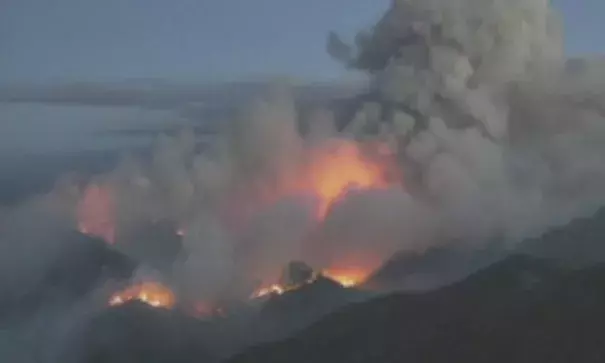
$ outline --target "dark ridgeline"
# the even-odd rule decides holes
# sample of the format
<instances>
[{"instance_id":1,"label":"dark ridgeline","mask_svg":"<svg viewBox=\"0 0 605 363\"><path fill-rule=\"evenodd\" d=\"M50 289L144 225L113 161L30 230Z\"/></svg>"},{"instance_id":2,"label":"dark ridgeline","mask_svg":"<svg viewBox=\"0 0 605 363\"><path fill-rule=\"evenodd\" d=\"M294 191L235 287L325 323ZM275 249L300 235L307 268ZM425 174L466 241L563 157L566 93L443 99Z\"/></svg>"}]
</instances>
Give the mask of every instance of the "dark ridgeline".
<instances>
[{"instance_id":1,"label":"dark ridgeline","mask_svg":"<svg viewBox=\"0 0 605 363\"><path fill-rule=\"evenodd\" d=\"M398 293L343 308L294 336L280 342L254 347L233 358L229 363L261 362L402 362L605 362L605 255L602 245L605 235L603 209L592 217L577 219L565 226L555 228L538 238L528 240L518 245L518 253L477 271L462 281L431 292L412 294ZM418 274L430 274L441 277L446 273L460 273L493 261L496 251L484 250L472 255L463 251L441 248L421 254L403 254L396 256L374 275L368 284L388 284Z\"/></svg>"},{"instance_id":2,"label":"dark ridgeline","mask_svg":"<svg viewBox=\"0 0 605 363\"><path fill-rule=\"evenodd\" d=\"M548 255L549 259L522 254L512 255L475 272L462 281L425 293L396 293L380 296L354 289L346 289L331 280L321 277L290 292L236 307L224 317L201 321L188 315L179 307L170 311L133 303L99 312L82 325L75 341L67 346L64 362L226 362L233 363L256 362L443 362L602 362L605 355L605 264L596 258L579 270L563 263L563 257L575 256L568 251L589 249L591 245L600 243L602 212L593 218L577 221L522 244L520 250L532 250L533 254ZM3 300L4 318L26 317L28 313L52 304L80 299L106 279L127 279L135 267L135 262L110 249L101 241L74 232L59 259L52 264L44 280L28 294ZM471 262L467 256L441 251L411 257L395 259L410 262L402 275L439 270L443 265L457 265L453 261ZM289 268L288 280L297 283L309 277L307 269L295 264ZM392 280L399 269L389 275Z\"/></svg>"},{"instance_id":3,"label":"dark ridgeline","mask_svg":"<svg viewBox=\"0 0 605 363\"><path fill-rule=\"evenodd\" d=\"M173 362L177 363L200 362L217 362L218 358L212 352L220 349L221 330L217 328L216 324L200 321L184 314L178 310L169 310L153 308L143 303L134 302L109 310L96 316L85 325L63 355L62 361L68 363L124 363L139 362L154 363Z\"/></svg>"},{"instance_id":4,"label":"dark ridgeline","mask_svg":"<svg viewBox=\"0 0 605 363\"><path fill-rule=\"evenodd\" d=\"M76 339L65 353L65 361L70 363L83 362L106 363L142 361L147 362L219 362L238 352L261 343L272 342L297 333L335 310L352 302L364 300L372 295L357 290L344 288L334 281L321 277L288 293L260 298L247 304L231 305L225 315L200 320L187 314L184 306L178 306L172 310L158 309L136 302L130 303L101 312L83 326Z\"/></svg>"},{"instance_id":5,"label":"dark ridgeline","mask_svg":"<svg viewBox=\"0 0 605 363\"><path fill-rule=\"evenodd\" d=\"M45 264L44 270L40 271L41 277L33 279L35 285L16 285L12 288L5 286L0 286L0 323L6 323L17 322L39 311L56 306L68 306L84 298L108 281L127 281L133 273L137 265L135 261L124 255L108 247L104 241L75 232L66 230L62 237L61 251L54 256Z\"/></svg>"},{"instance_id":6,"label":"dark ridgeline","mask_svg":"<svg viewBox=\"0 0 605 363\"><path fill-rule=\"evenodd\" d=\"M579 268L588 266L605 261L605 208L601 208L594 215L575 219L566 225L551 229L542 236L525 241L520 247L519 251L555 260L562 264L572 267Z\"/></svg>"},{"instance_id":7,"label":"dark ridgeline","mask_svg":"<svg viewBox=\"0 0 605 363\"><path fill-rule=\"evenodd\" d=\"M297 335L281 342L254 347L228 361L230 363L261 362L265 363L282 362L383 362L540 362L602 362L605 357L605 289L605 264L577 271L567 271L545 260L517 254L474 274L464 281L436 291L423 294L397 294L350 306L335 313Z\"/></svg>"}]
</instances>

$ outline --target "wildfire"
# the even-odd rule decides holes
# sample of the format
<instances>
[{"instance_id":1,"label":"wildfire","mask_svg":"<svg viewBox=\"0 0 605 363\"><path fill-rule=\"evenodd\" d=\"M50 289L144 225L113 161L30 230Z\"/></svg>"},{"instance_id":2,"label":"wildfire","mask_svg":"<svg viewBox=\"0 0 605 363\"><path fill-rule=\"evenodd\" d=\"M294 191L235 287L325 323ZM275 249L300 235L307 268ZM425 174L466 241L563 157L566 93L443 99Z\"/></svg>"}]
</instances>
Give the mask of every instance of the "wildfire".
<instances>
[{"instance_id":1,"label":"wildfire","mask_svg":"<svg viewBox=\"0 0 605 363\"><path fill-rule=\"evenodd\" d=\"M124 290L114 294L109 300L109 306L118 306L134 300L140 301L154 307L158 307L170 309L176 304L176 298L173 292L168 287L156 282L146 282L129 287Z\"/></svg>"},{"instance_id":2,"label":"wildfire","mask_svg":"<svg viewBox=\"0 0 605 363\"><path fill-rule=\"evenodd\" d=\"M84 193L77 206L77 210L78 228L81 233L102 238L106 241L111 244L115 243L115 204L110 188L95 184L91 184L85 189Z\"/></svg>"},{"instance_id":3,"label":"wildfire","mask_svg":"<svg viewBox=\"0 0 605 363\"><path fill-rule=\"evenodd\" d=\"M252 299L260 298L265 296L272 295L281 295L287 292L291 291L296 290L305 285L313 283L318 277L314 274L309 279L305 281L298 284L286 285L275 283L277 284L272 284L268 286L260 288L253 293L250 297Z\"/></svg>"},{"instance_id":4,"label":"wildfire","mask_svg":"<svg viewBox=\"0 0 605 363\"><path fill-rule=\"evenodd\" d=\"M279 284L273 284L269 286L261 288L256 291L251 295L251 299L261 298L262 297L275 294L276 295L282 295L286 290L286 288Z\"/></svg>"},{"instance_id":5,"label":"wildfire","mask_svg":"<svg viewBox=\"0 0 605 363\"><path fill-rule=\"evenodd\" d=\"M334 204L343 199L352 190L365 190L386 188L389 184L385 166L379 159L367 158L359 144L353 141L341 141L331 145L310 150L306 162L289 170L283 179L284 183L271 188L267 195L253 196L244 195L241 201L236 189L224 207L227 211L222 218L226 225L246 225L247 215L282 198L298 194L315 195L319 201L316 211L317 222L322 222ZM85 188L77 207L78 228L82 233L102 238L111 244L116 243L116 202L113 190L108 184L92 183ZM155 307L172 308L176 302L176 297L168 287L156 282L149 282L132 286L111 296L108 305L117 306L135 299ZM342 268L344 260L346 256L342 255L338 262L338 269L333 265L320 273L346 287L352 287L360 284L367 278L371 269L353 268ZM279 284L266 285L253 293L250 298L254 299L270 295L280 295L312 282L318 277L315 273L312 279L295 286L287 286ZM197 304L193 309L198 317L216 313L214 307L207 304ZM183 238L187 231L183 226L178 226L174 232ZM377 155L390 156L389 151L386 147L377 149ZM232 213L230 206L236 205ZM248 208L242 208L242 204L248 206ZM365 253L362 260L367 260Z\"/></svg>"},{"instance_id":6,"label":"wildfire","mask_svg":"<svg viewBox=\"0 0 605 363\"><path fill-rule=\"evenodd\" d=\"M350 190L355 189L365 189L382 188L386 186L383 170L380 165L370 162L364 158L358 145L352 142L339 142L338 146L328 152L316 153L309 166L307 179L313 192L319 197L318 218L323 219L333 204Z\"/></svg>"},{"instance_id":7,"label":"wildfire","mask_svg":"<svg viewBox=\"0 0 605 363\"><path fill-rule=\"evenodd\" d=\"M351 288L361 284L366 280L370 273L361 269L331 269L322 271L320 275L328 278L336 282L346 288ZM305 285L315 282L318 276L317 275L302 284L291 286L286 286L279 284L272 284L257 290L249 297L252 299L260 298L271 295L281 295L287 292L296 290Z\"/></svg>"},{"instance_id":8,"label":"wildfire","mask_svg":"<svg viewBox=\"0 0 605 363\"><path fill-rule=\"evenodd\" d=\"M369 272L361 269L329 269L322 272L324 276L333 280L345 287L353 287L358 285L362 283L368 278Z\"/></svg>"}]
</instances>

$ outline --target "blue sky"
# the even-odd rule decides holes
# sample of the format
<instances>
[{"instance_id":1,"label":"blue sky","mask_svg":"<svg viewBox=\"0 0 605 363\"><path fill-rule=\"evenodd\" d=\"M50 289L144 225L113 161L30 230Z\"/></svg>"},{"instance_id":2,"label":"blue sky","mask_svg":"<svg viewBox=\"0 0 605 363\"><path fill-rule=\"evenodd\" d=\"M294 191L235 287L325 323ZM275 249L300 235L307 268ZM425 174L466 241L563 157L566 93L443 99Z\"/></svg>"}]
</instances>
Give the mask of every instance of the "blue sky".
<instances>
[{"instance_id":1,"label":"blue sky","mask_svg":"<svg viewBox=\"0 0 605 363\"><path fill-rule=\"evenodd\" d=\"M358 29L372 24L388 6L389 0L120 0L87 1L78 0L2 0L0 17L0 83L11 82L111 81L134 78L160 78L189 81L235 79L275 74L287 74L303 78L326 79L341 76L342 69L326 55L324 47L327 32L333 29L349 37ZM605 52L604 25L600 18L605 12L605 0L553 0L565 16L567 47L569 54Z\"/></svg>"},{"instance_id":2,"label":"blue sky","mask_svg":"<svg viewBox=\"0 0 605 363\"><path fill-rule=\"evenodd\" d=\"M605 31L605 24L602 17L605 13L605 1L601 0L553 0L554 7L555 5L563 15L565 23L565 29L566 45L567 51L571 54L605 53L605 38L602 36Z\"/></svg>"}]
</instances>

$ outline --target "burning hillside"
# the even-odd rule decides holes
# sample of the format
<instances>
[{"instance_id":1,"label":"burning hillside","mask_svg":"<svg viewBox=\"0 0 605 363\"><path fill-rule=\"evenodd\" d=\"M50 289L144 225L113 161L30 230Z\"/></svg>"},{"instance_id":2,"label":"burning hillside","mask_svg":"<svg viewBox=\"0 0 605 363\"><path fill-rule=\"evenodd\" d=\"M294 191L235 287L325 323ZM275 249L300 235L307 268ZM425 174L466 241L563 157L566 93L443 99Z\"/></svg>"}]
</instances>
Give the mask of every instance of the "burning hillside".
<instances>
[{"instance_id":1,"label":"burning hillside","mask_svg":"<svg viewBox=\"0 0 605 363\"><path fill-rule=\"evenodd\" d=\"M563 87L569 78L554 15L546 2L482 3L463 1L452 7L441 1L429 2L410 0L396 2L370 32L360 34L357 44L350 47L331 35L329 47L345 65L367 72L372 80L367 93L360 96L345 124L327 112L310 113L307 120L287 88L277 85L230 120L200 153L194 130L183 130L175 135L160 135L149 156L128 157L110 173L93 178L76 203L77 225L81 232L103 238L115 248L160 268L192 301L214 301L233 296L243 297L281 294L293 287L280 281L281 268L291 261L304 261L320 274L349 287L363 283L383 262L398 252L421 252L435 246L458 243L471 250L495 239L506 245L591 208L603 197L596 181L604 178L596 156L602 145L597 138L586 138L584 144L575 136L600 134L599 128L577 102L541 123L539 106L560 107L565 94L552 94L551 90ZM175 248L150 248L149 236L141 233L156 223L165 223L174 239ZM577 114L578 130L550 127L561 123L549 119Z\"/></svg>"},{"instance_id":2,"label":"burning hillside","mask_svg":"<svg viewBox=\"0 0 605 363\"><path fill-rule=\"evenodd\" d=\"M548 0L519 0L397 0L371 30L359 34L352 46L331 35L328 50L347 66L366 73L370 81L339 120L329 112L310 112L284 85L277 85L216 127L219 131L202 139L193 128L159 136L150 149L138 155L126 155L112 171L91 177L84 189L65 182L50 193L0 215L0 232L6 242L2 251L4 285L22 294L41 284L53 293L58 285L52 272L47 280L43 272L57 268L62 279L68 274L48 262L66 251L55 229L74 229L105 240L103 247L140 263L135 276L120 279L120 287L128 280L132 285L103 296L103 312L144 311L168 320L186 310L185 320L203 323L189 316L225 315L230 338L238 348L265 333L271 339L285 336L341 305L359 298L357 286L362 285L391 256L403 256L375 275L405 276L451 263L443 274L466 273L478 250L508 251L527 236L538 235L554 225L563 224L577 216L587 215L605 203L605 148L603 64L596 62L569 62L564 55L560 25ZM81 293L96 302L97 281ZM101 267L90 276L104 275ZM149 268L160 277L145 275ZM465 251L451 258L450 251ZM104 266L93 259L92 266Z\"/></svg>"},{"instance_id":3,"label":"burning hillside","mask_svg":"<svg viewBox=\"0 0 605 363\"><path fill-rule=\"evenodd\" d=\"M176 298L173 292L168 287L156 282L146 282L135 285L113 294L109 300L109 306L118 306L131 301L137 300L154 307L163 308L172 308L176 302Z\"/></svg>"},{"instance_id":4,"label":"burning hillside","mask_svg":"<svg viewBox=\"0 0 605 363\"><path fill-rule=\"evenodd\" d=\"M312 257L321 241L316 238L325 220L335 206L346 201L349 195L371 190L382 190L397 184L397 180L388 180L389 155L380 154L373 145L366 145L350 140L327 140L326 142L306 149L298 162L279 172L271 188L267 189L268 185L259 185L258 189L247 190L245 205L241 205L241 185L237 184L230 188L225 188L223 197L216 206L218 222L234 239L220 248L245 250L246 238L255 227L257 216L292 198L311 198L313 207L307 210L307 217L313 226L301 238L306 240L304 249L313 250ZM77 208L78 226L82 233L101 237L121 251L132 242L124 239L128 234L121 230L124 223L119 224L123 211L117 209L125 203L119 199L121 184L110 178L103 182L93 182L84 189ZM341 257L333 255L328 264L314 266L318 271L347 287L356 285L369 275L379 262L363 265L347 265L348 251L343 247ZM257 297L273 293L280 294L293 288L277 282L280 267L276 263L273 272L255 271L256 262L248 263L246 259L254 259L258 252L248 256L242 252L238 257L244 260L244 265L253 266L246 273L266 282L251 295ZM170 303L152 298L159 286L147 285L136 285L112 297L112 305L136 299L157 305L173 305L172 297L167 297ZM174 235L185 241L194 236L188 226L191 222L189 215L179 216L164 215L159 218L173 219ZM189 211L195 208L199 201L189 197L181 208ZM163 203L157 195L151 194L146 204ZM129 188L149 188L148 184L128 183ZM137 180L153 181L153 175L142 174ZM219 211L233 209L235 213L223 213ZM207 296L202 299L212 299L218 296ZM141 243L140 249L150 248ZM137 216L136 220L150 216ZM270 250L261 253L271 255ZM354 251L358 257L360 251ZM282 266L288 261L283 260ZM146 226L142 223L139 228ZM126 224L126 228L133 227Z\"/></svg>"},{"instance_id":5,"label":"burning hillside","mask_svg":"<svg viewBox=\"0 0 605 363\"><path fill-rule=\"evenodd\" d=\"M178 308L193 317L205 319L221 316L226 316L229 308L216 301L189 301L180 299L174 291L166 284L156 281L149 281L134 283L111 294L107 303L110 307L116 307L135 302L143 303L154 308L169 309ZM248 298L244 298L240 301L224 301L225 304L247 304L254 303L254 300L259 300L294 292L314 284L319 280L327 279L337 286L344 288L351 288L363 282L360 275L352 271L323 272L317 273L304 263L299 261L293 261L284 268L278 282L257 288ZM318 296L314 298L322 298Z\"/></svg>"},{"instance_id":6,"label":"burning hillside","mask_svg":"<svg viewBox=\"0 0 605 363\"><path fill-rule=\"evenodd\" d=\"M358 285L362 284L372 271L369 271L361 269L356 269L354 267L341 269L336 268L323 271L322 275L337 282L344 287L354 287Z\"/></svg>"}]
</instances>

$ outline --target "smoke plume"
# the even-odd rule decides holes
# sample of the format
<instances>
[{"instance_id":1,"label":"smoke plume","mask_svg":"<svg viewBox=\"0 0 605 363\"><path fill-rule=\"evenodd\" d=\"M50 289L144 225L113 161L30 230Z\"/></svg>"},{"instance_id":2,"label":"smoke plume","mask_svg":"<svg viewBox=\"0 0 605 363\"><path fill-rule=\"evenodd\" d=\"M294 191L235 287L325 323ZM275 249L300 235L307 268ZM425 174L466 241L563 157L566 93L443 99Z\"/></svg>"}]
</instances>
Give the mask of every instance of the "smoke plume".
<instances>
[{"instance_id":1,"label":"smoke plume","mask_svg":"<svg viewBox=\"0 0 605 363\"><path fill-rule=\"evenodd\" d=\"M190 253L189 266L233 266L233 274L252 274L265 281L289 260L303 259L318 269L331 268L331 264L352 263L371 269L396 251L419 250L456 241L471 249L497 239L510 246L553 225L564 223L576 216L589 213L602 204L604 196L599 187L603 179L602 150L603 109L602 84L589 74L599 76L600 63L575 61L575 67L564 57L561 22L548 1L395 1L382 19L369 31L361 32L351 46L329 35L328 50L348 66L368 73L372 81L371 91L343 130L335 133L329 112L317 113L307 134L299 133L301 118L288 94L278 87L269 97L258 100L230 125L212 152L193 156L194 173L187 174L176 159L169 165L175 197L167 199L177 204L179 192L190 206L180 208L194 224L213 216L218 223L202 229L187 241L184 254ZM299 187L318 161L313 156L332 145L341 150L352 144L361 151L363 157L403 176L386 188L351 191L337 201L322 220L312 220L305 211L314 201L313 188ZM230 204L246 228L242 235L226 224L217 208ZM395 161L387 166L364 147L374 143L384 144ZM226 276L206 271L203 277L191 272L193 280ZM198 253L193 246L217 244L209 253ZM331 167L342 171L347 167L341 163ZM196 268L182 268L184 277ZM192 157L177 151L183 161Z\"/></svg>"},{"instance_id":2,"label":"smoke plume","mask_svg":"<svg viewBox=\"0 0 605 363\"><path fill-rule=\"evenodd\" d=\"M232 122L228 122L211 147L198 153L193 132L187 129L178 135L160 137L149 161L129 158L100 184L112 191L116 202L116 248L130 241L126 231L138 229L144 222L166 220L184 233L182 250L170 273L182 288L200 298L212 298L224 292L230 281L250 277L269 283L289 261L302 259L319 270L347 264L371 270L397 251L415 251L454 242L471 249L497 239L510 246L553 225L592 211L603 203L602 178L603 96L601 83L587 74L599 75L599 62L569 62L563 54L561 22L547 1L410 0L394 2L383 18L371 30L361 32L350 46L331 33L327 48L345 65L368 73L371 79L370 93L359 100L353 116L342 130L335 130L333 115L328 111L317 111L306 121L286 87L278 85L264 96L254 100ZM366 183L352 174L351 185L336 185L336 193L325 190L332 183L329 169L339 177L351 173L350 160L367 166L362 173L371 175L373 168L396 176ZM150 248L138 240L139 249ZM300 132L304 123L308 132Z\"/></svg>"},{"instance_id":3,"label":"smoke plume","mask_svg":"<svg viewBox=\"0 0 605 363\"><path fill-rule=\"evenodd\" d=\"M320 110L305 120L286 87L279 86L242 109L240 116L226 124L211 146L199 152L193 130L159 138L150 158L127 157L111 174L94 177L88 185L110 190L115 206L115 249L128 247L128 254L141 255L150 248L149 242L134 237L150 223L166 222L183 235L182 247L166 273L183 296L209 301L225 294L239 281L269 283L277 281L280 271L289 261L302 260L320 271L353 266L371 271L396 252L421 250L454 242L462 248L479 248L496 239L508 247L577 216L588 214L603 205L605 174L605 103L604 64L598 60L568 60L563 53L562 22L547 0L394 0L389 10L372 29L361 32L350 46L331 33L328 50L348 67L367 73L371 80L370 93L359 97L352 116L340 131L330 110ZM70 205L77 211L82 198ZM303 123L309 125L308 132L301 132Z\"/></svg>"}]
</instances>

